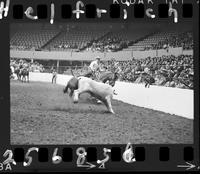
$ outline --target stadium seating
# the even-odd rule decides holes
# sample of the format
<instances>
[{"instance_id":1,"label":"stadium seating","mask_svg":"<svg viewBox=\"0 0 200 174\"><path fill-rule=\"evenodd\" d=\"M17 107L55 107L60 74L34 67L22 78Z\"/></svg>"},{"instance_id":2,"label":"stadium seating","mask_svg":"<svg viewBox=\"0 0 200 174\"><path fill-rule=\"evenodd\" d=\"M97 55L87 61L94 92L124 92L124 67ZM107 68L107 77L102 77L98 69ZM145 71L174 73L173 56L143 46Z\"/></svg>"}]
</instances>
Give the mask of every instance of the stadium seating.
<instances>
[{"instance_id":1,"label":"stadium seating","mask_svg":"<svg viewBox=\"0 0 200 174\"><path fill-rule=\"evenodd\" d=\"M10 28L10 49L32 50L31 49L66 51L111 51L128 50L126 51L139 50L160 49L170 47L184 47L182 48L192 50L193 46L193 37L191 29L186 26L181 28L178 26L174 28L155 26L140 24L135 25L115 24L88 23L82 24L80 23L72 24L60 24L56 25L44 24L12 24ZM140 82L137 72L143 72L146 67L150 69L153 77L157 79L157 85L185 88L193 88L193 55L181 55L177 56L173 55L168 55L170 56L148 58L140 60L135 60L123 62L119 62L119 66L122 68L121 80L126 81L130 81L136 83ZM85 70L80 69L80 74ZM40 67L40 65L36 63L36 67ZM46 70L50 67L43 67ZM110 65L107 66L108 70Z\"/></svg>"},{"instance_id":2,"label":"stadium seating","mask_svg":"<svg viewBox=\"0 0 200 174\"><path fill-rule=\"evenodd\" d=\"M138 50L161 49L167 46L174 47L182 47L185 49L193 49L193 40L192 33L187 27L171 29L167 27L165 28L161 28L153 26L141 24L128 26L124 24L106 24L102 25L101 23L92 24L92 23L79 24L60 24L56 25L40 24L31 25L16 24L11 26L10 37L10 49L17 49L27 50L36 49L46 50L69 51L116 51L123 50L127 51Z\"/></svg>"},{"instance_id":3,"label":"stadium seating","mask_svg":"<svg viewBox=\"0 0 200 174\"><path fill-rule=\"evenodd\" d=\"M11 32L10 37L11 35L10 43L11 47L15 49L38 49L42 47L43 46L60 32L58 29L52 28L48 28L48 29L41 25L27 25L23 26L19 24L17 25L16 23L14 26L14 23L11 27ZM15 26L16 25L16 29L13 29Z\"/></svg>"},{"instance_id":4,"label":"stadium seating","mask_svg":"<svg viewBox=\"0 0 200 174\"><path fill-rule=\"evenodd\" d=\"M162 31L157 33L156 33L149 36L144 39L141 40L129 47L127 50L139 50L156 49L160 49L165 48L165 44L166 46L168 45L171 47L182 47L182 45L184 49L192 49L193 41L192 36L192 32L186 31L188 32L182 31Z\"/></svg>"},{"instance_id":5,"label":"stadium seating","mask_svg":"<svg viewBox=\"0 0 200 174\"><path fill-rule=\"evenodd\" d=\"M12 38L11 39L11 45L20 46L27 48L33 48L37 49L42 47L45 44L52 38L57 35L59 31L41 30L37 30L31 31L32 30L28 31L20 31L16 32Z\"/></svg>"},{"instance_id":6,"label":"stadium seating","mask_svg":"<svg viewBox=\"0 0 200 174\"><path fill-rule=\"evenodd\" d=\"M71 51L76 50L80 50L85 47L93 41L98 39L105 35L108 31L104 26L95 27L94 25L84 26L74 25L76 26L64 27L63 28L61 34L57 37L50 43L45 47L46 49L53 50L61 50L59 51L66 50Z\"/></svg>"}]
</instances>

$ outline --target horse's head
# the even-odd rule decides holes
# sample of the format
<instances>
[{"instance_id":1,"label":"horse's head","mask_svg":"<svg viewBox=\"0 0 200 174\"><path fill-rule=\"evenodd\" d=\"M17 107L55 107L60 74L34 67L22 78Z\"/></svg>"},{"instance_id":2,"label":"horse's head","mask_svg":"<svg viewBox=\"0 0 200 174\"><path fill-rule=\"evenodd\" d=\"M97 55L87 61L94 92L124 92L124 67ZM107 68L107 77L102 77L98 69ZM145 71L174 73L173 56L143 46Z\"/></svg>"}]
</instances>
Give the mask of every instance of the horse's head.
<instances>
[{"instance_id":1,"label":"horse's head","mask_svg":"<svg viewBox=\"0 0 200 174\"><path fill-rule=\"evenodd\" d=\"M68 87L69 89L68 83L67 86L63 89L63 93L67 93L68 91Z\"/></svg>"},{"instance_id":2,"label":"horse's head","mask_svg":"<svg viewBox=\"0 0 200 174\"><path fill-rule=\"evenodd\" d=\"M69 95L71 96L69 97L72 97L74 90L78 89L78 79L74 77L72 77L68 82L66 86L63 90L63 93L68 93L68 89L72 90L71 91Z\"/></svg>"}]
</instances>

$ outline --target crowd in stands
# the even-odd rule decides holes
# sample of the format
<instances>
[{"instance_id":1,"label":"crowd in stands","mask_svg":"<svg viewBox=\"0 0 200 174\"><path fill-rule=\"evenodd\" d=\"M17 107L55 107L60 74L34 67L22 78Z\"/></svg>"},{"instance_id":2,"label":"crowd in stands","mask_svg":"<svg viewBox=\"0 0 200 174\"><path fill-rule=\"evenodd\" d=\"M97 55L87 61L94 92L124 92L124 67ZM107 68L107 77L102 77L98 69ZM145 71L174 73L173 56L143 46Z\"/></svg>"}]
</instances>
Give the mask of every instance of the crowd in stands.
<instances>
[{"instance_id":1,"label":"crowd in stands","mask_svg":"<svg viewBox=\"0 0 200 174\"><path fill-rule=\"evenodd\" d=\"M62 32L57 28L49 30L44 28L40 30L37 26L33 32L32 24L28 30L17 30L15 33L11 34L10 49L24 50L39 49L47 47L50 50L58 49L59 50L68 50L73 49L81 51L84 50L106 52L117 51L128 48L140 48L141 47L145 50L169 49L170 48L183 47L184 50L189 50L193 49L193 37L192 32L188 29L179 31L173 31L171 32L166 29L152 33L144 27L132 29L127 30L121 29L116 30L114 26L112 30L108 27L100 28L104 25L96 26L89 26L85 25L84 27L72 28L68 30L64 27ZM142 73L148 70L148 73L156 80L155 84L158 85L183 88L192 88L193 84L193 57L190 55L181 55L177 57L171 55L167 56L157 57L137 60L133 59L130 61L122 61L118 62L121 72L120 80L136 83L142 83ZM23 64L30 67L30 71L35 71L44 72L47 68L35 61L33 62L15 59L11 59L11 66L16 67ZM103 68L112 71L113 66L112 62L106 61L108 62L103 62ZM85 67L78 70L81 75L88 69ZM139 31L143 29L146 29L143 31Z\"/></svg>"},{"instance_id":2,"label":"crowd in stands","mask_svg":"<svg viewBox=\"0 0 200 174\"><path fill-rule=\"evenodd\" d=\"M103 39L102 39L95 41L97 40L95 40L91 42L91 46L88 47L87 50L97 51L102 52L107 51L105 52L118 51L124 49L122 48L127 48L128 46L127 42L125 41L121 41L123 40L117 37L108 37Z\"/></svg>"},{"instance_id":3,"label":"crowd in stands","mask_svg":"<svg viewBox=\"0 0 200 174\"><path fill-rule=\"evenodd\" d=\"M114 72L117 66L120 76L119 80L128 82L137 83L144 83L143 78L142 78L144 74L148 74L155 79L155 85L170 87L184 88L193 89L193 78L194 74L193 63L193 55L182 55L178 56L170 55L169 56L155 57L148 57L144 59L134 59L127 61L114 61L102 61L101 64L102 70ZM36 61L30 62L23 60L15 59L11 59L10 64L12 66L15 68L20 66L21 64L24 66L28 66L31 72L44 72L46 71L44 66ZM88 69L88 65L84 65L83 68L77 67L75 72L79 75L82 75L86 73ZM69 67L65 73L71 74Z\"/></svg>"},{"instance_id":4,"label":"crowd in stands","mask_svg":"<svg viewBox=\"0 0 200 174\"><path fill-rule=\"evenodd\" d=\"M10 44L10 49L19 50L31 50L33 47L31 45L27 46L20 46L16 44L12 44L11 46Z\"/></svg>"},{"instance_id":5,"label":"crowd in stands","mask_svg":"<svg viewBox=\"0 0 200 174\"><path fill-rule=\"evenodd\" d=\"M85 50L90 51L96 52L94 51L105 52L118 51L128 47L128 43L125 41L121 41L123 40L116 37L107 37L109 38L99 39L93 39L89 42L86 43L81 46L83 47L78 47L76 43L72 44L68 43L54 44L53 47L55 49L63 49L63 50L67 49L71 49L79 51Z\"/></svg>"},{"instance_id":6,"label":"crowd in stands","mask_svg":"<svg viewBox=\"0 0 200 174\"><path fill-rule=\"evenodd\" d=\"M65 29L61 32L58 28L57 30L38 29L34 31L30 28L22 31L20 30L11 35L10 45L10 49L23 50L33 50L37 49L41 50L45 48L49 50L71 50L82 51L86 50L105 52L117 51L128 48L132 48L132 46L140 47L144 50L161 49L167 49L170 47L183 47L184 50L189 50L193 49L193 39L192 32L188 30L187 32L183 31L177 32L164 31L160 32L156 32L149 35L147 31L139 33L142 28L137 30L130 30L120 29L116 31L112 30L98 29L87 28L81 27L83 28L70 29L70 31Z\"/></svg>"},{"instance_id":7,"label":"crowd in stands","mask_svg":"<svg viewBox=\"0 0 200 174\"><path fill-rule=\"evenodd\" d=\"M59 48L66 49L78 49L78 46L75 44L57 44L53 45L54 48L58 48L61 49Z\"/></svg>"},{"instance_id":8,"label":"crowd in stands","mask_svg":"<svg viewBox=\"0 0 200 174\"><path fill-rule=\"evenodd\" d=\"M117 68L120 75L120 76L119 80L122 81L134 83L144 83L143 78L145 74L148 74L155 79L155 85L169 87L184 88L189 89L193 89L193 78L194 74L193 63L193 56L191 55L184 55L176 56L170 55L168 56L156 57L150 58L152 57L148 57L144 59L134 59L127 61L115 61L113 64L113 61L106 61L101 63L101 70L110 71L114 72ZM77 74L80 75L86 74L87 70L87 66L86 65L82 68L78 68L76 71ZM70 70L69 69L69 74L71 74Z\"/></svg>"},{"instance_id":9,"label":"crowd in stands","mask_svg":"<svg viewBox=\"0 0 200 174\"><path fill-rule=\"evenodd\" d=\"M169 87L188 88L193 88L193 77L194 73L193 64L193 56L189 55L181 55L177 57L171 55L169 56L156 57L152 58L148 57L149 58L137 60L139 59L133 59L130 61L122 62L118 62L118 66L120 67L121 71L121 75L120 79L123 81L131 82L136 83L142 83L142 76L146 69L148 70L148 74L150 74L155 80L155 84L157 85ZM109 71L110 70L111 70L113 66L111 62L106 65Z\"/></svg>"},{"instance_id":10,"label":"crowd in stands","mask_svg":"<svg viewBox=\"0 0 200 174\"><path fill-rule=\"evenodd\" d=\"M32 72L44 72L45 69L44 68L42 64L41 64L36 61L33 62L20 59L12 59L11 57L10 62L10 66L11 66L15 69L22 67L25 68L29 68L29 71Z\"/></svg>"},{"instance_id":11,"label":"crowd in stands","mask_svg":"<svg viewBox=\"0 0 200 174\"><path fill-rule=\"evenodd\" d=\"M187 32L185 33L181 33L177 35L170 37L163 41L161 41L156 44L151 45L150 47L146 47L146 49L164 49L162 48L166 49L170 47L174 48L179 47L183 47L183 50L189 50L193 49L193 39L192 32Z\"/></svg>"}]
</instances>

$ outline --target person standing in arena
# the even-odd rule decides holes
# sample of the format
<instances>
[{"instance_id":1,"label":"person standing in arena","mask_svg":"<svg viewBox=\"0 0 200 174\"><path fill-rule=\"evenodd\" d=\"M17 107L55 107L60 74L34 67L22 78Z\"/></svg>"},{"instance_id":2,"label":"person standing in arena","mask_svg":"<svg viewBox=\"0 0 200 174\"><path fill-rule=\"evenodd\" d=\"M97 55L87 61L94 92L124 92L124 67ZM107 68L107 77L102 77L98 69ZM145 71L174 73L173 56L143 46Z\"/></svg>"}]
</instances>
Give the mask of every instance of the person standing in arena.
<instances>
[{"instance_id":1,"label":"person standing in arena","mask_svg":"<svg viewBox=\"0 0 200 174\"><path fill-rule=\"evenodd\" d=\"M55 83L56 84L57 77L57 73L55 69L53 69L52 72L52 84Z\"/></svg>"},{"instance_id":2,"label":"person standing in arena","mask_svg":"<svg viewBox=\"0 0 200 174\"><path fill-rule=\"evenodd\" d=\"M10 79L14 79L14 68L12 64L10 66Z\"/></svg>"},{"instance_id":3,"label":"person standing in arena","mask_svg":"<svg viewBox=\"0 0 200 174\"><path fill-rule=\"evenodd\" d=\"M29 63L28 62L24 62L23 64L23 68L28 69L29 69Z\"/></svg>"},{"instance_id":4,"label":"person standing in arena","mask_svg":"<svg viewBox=\"0 0 200 174\"><path fill-rule=\"evenodd\" d=\"M100 71L100 63L101 59L98 55L96 58L96 60L92 61L89 66L88 68L88 72L83 76L87 77L93 77L93 79L96 78L96 73Z\"/></svg>"},{"instance_id":5,"label":"person standing in arena","mask_svg":"<svg viewBox=\"0 0 200 174\"><path fill-rule=\"evenodd\" d=\"M19 64L19 69L23 69L24 65L23 61L24 60L20 59Z\"/></svg>"}]
</instances>

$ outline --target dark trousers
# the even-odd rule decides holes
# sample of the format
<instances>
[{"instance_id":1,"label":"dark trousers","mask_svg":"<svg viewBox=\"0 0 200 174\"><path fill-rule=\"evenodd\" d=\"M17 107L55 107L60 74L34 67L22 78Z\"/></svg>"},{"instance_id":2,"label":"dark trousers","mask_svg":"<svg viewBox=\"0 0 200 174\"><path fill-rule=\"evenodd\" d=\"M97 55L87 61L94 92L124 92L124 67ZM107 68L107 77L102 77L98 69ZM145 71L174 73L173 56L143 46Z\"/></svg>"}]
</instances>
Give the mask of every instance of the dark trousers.
<instances>
[{"instance_id":1,"label":"dark trousers","mask_svg":"<svg viewBox=\"0 0 200 174\"><path fill-rule=\"evenodd\" d=\"M56 83L57 76L55 75L53 75L52 79L52 83Z\"/></svg>"}]
</instances>

